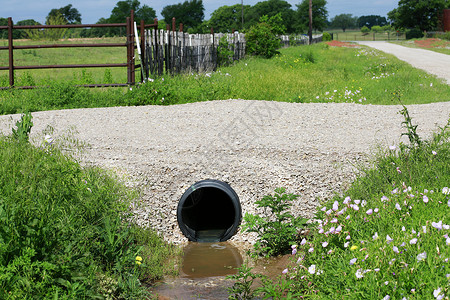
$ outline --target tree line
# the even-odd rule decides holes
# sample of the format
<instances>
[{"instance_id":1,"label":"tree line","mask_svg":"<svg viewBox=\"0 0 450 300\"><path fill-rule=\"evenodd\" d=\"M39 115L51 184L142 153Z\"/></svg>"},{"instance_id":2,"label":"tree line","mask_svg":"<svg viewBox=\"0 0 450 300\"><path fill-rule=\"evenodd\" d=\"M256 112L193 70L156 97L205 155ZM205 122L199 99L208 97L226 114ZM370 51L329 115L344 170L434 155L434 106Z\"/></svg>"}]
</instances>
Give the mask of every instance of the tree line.
<instances>
[{"instance_id":1,"label":"tree line","mask_svg":"<svg viewBox=\"0 0 450 300\"><path fill-rule=\"evenodd\" d=\"M166 5L161 12L163 19L159 21L160 28L165 28L175 16L178 24L183 22L185 31L192 33L209 33L212 27L215 32L221 32L225 33L234 31L247 32L258 23L261 17L266 16L270 18L280 14L285 29L284 33L290 34L307 32L309 24L309 0L302 0L293 7L286 0L271 0L261 1L252 6L238 4L221 6L212 13L209 20L205 20L203 0L187 0L178 4ZM312 24L313 30L322 31L327 28L338 28L344 31L349 28L365 28L370 29L374 26L382 27L392 25L395 29L406 28L417 28L422 31L439 29L440 23L440 12L450 7L449 0L399 0L397 8L388 13L388 18L377 15L355 17L350 14L340 14L328 21L327 0L312 0L313 19ZM118 23L124 23L131 10L135 10L135 20L144 20L146 24L153 23L156 16L156 11L147 5L143 5L137 0L125 0L117 2L109 17L99 19L97 24ZM54 24L58 22L62 24L74 24L81 23L81 13L69 3L64 7L52 9L46 18L46 24ZM66 37L70 36L89 37L118 36L126 34L123 28L93 28L91 29L72 29L64 32ZM38 35L37 31L15 30L13 38L28 38ZM15 25L40 25L34 19L18 21ZM7 25L7 19L0 17L0 25ZM5 38L8 33L4 30L0 34L0 38Z\"/></svg>"}]
</instances>

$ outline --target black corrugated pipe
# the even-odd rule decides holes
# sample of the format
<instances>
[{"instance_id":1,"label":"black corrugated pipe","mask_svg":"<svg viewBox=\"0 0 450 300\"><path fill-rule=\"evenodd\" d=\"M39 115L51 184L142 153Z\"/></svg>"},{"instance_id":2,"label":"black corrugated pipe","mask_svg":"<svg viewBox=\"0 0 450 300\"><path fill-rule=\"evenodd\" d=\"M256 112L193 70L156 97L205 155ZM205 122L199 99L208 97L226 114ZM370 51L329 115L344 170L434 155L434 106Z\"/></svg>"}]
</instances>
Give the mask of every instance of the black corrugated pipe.
<instances>
[{"instance_id":1,"label":"black corrugated pipe","mask_svg":"<svg viewBox=\"0 0 450 300\"><path fill-rule=\"evenodd\" d=\"M238 230L242 218L241 207L238 196L229 184L221 181L208 179L197 182L187 189L179 201L177 211L177 221L182 232L190 241L201 242L214 242L225 241L231 238Z\"/></svg>"}]
</instances>

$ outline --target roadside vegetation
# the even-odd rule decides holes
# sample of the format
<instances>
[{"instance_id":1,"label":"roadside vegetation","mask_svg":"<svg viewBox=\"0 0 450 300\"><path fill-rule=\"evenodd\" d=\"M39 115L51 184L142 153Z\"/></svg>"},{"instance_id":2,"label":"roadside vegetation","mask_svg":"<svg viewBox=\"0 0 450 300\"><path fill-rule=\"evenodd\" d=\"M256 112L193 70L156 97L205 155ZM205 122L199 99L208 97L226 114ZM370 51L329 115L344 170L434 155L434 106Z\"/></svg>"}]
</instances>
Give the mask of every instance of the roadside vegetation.
<instances>
[{"instance_id":1,"label":"roadside vegetation","mask_svg":"<svg viewBox=\"0 0 450 300\"><path fill-rule=\"evenodd\" d=\"M8 114L34 111L71 108L140 105L165 105L234 98L258 100L270 100L292 102L348 102L366 104L391 104L390 92L402 88L404 104L417 104L450 100L450 87L442 81L391 56L367 47L334 47L324 43L315 45L280 49L280 54L268 59L257 57L251 57L228 67L223 67L214 72L173 76L154 77L147 79L145 83L130 88L88 89L74 86L74 84L102 82L103 78L110 75L95 75L89 70L83 70L67 75L72 78L62 81L53 79L39 73L24 72L16 78L17 85L29 85L35 83L44 87L32 90L0 90L0 114ZM0 77L1 85L7 85L7 76L4 72Z\"/></svg>"},{"instance_id":2,"label":"roadside vegetation","mask_svg":"<svg viewBox=\"0 0 450 300\"><path fill-rule=\"evenodd\" d=\"M237 274L229 277L235 280L234 286L229 289L230 299L253 299L257 297L277 299L447 299L450 294L450 153L450 118L447 125L439 129L431 140L422 140L416 133L416 127L410 118L406 106L400 113L405 116L404 129L409 142L391 146L387 149L382 149L375 155L373 168L363 169L361 174L343 195L336 196L320 205L315 217L307 227L307 234L301 235L284 250L291 255L290 262L275 280L254 272L246 263L240 267ZM278 246L294 238L292 234L276 244L266 244L265 253L278 253ZM265 222L266 231L275 228L276 222ZM283 227L303 229L292 222L286 222ZM253 219L245 218L244 229L252 225ZM283 208L281 197L276 197L281 200L273 207ZM259 254L261 248L256 243L255 251ZM259 235L260 239L267 240L262 231ZM285 213L287 209L282 209L279 214ZM284 195L290 199L295 195Z\"/></svg>"},{"instance_id":3,"label":"roadside vegetation","mask_svg":"<svg viewBox=\"0 0 450 300\"><path fill-rule=\"evenodd\" d=\"M146 286L167 274L176 274L177 270L174 266L180 251L173 245L168 245L152 230L139 227L132 222L131 206L136 205L138 193L125 187L121 180L110 172L94 167L83 167L65 151L60 150L59 143L63 143L65 149L77 150L76 145L68 140L54 141L49 134L42 136L42 140L31 144L28 135L32 127L32 116L24 113L10 136L0 136L0 258L0 299L145 299L150 297Z\"/></svg>"},{"instance_id":4,"label":"roadside vegetation","mask_svg":"<svg viewBox=\"0 0 450 300\"><path fill-rule=\"evenodd\" d=\"M398 42L393 42L403 46L415 48L419 48L445 54L450 55L450 33L439 36L442 38L426 38L414 39L406 41Z\"/></svg>"}]
</instances>

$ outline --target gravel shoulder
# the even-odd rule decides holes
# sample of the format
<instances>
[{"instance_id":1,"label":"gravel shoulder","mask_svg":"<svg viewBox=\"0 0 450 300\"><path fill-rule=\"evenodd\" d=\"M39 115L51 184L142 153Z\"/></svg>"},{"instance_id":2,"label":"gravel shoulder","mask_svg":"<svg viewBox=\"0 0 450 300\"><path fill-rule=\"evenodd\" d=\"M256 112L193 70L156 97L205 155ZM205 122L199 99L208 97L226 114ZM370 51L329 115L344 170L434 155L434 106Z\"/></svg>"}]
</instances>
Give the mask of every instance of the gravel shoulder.
<instances>
[{"instance_id":1,"label":"gravel shoulder","mask_svg":"<svg viewBox=\"0 0 450 300\"><path fill-rule=\"evenodd\" d=\"M319 199L324 199L346 188L354 177L355 166L366 163L377 146L386 146L400 143L402 117L399 113L401 106L385 106L326 103L316 103L302 104L244 100L224 100L168 106L122 107L49 111L33 113L32 137L38 144L43 137L42 131L49 126L55 128L54 137L66 135L70 131L74 138L87 143L86 151L81 159L84 164L95 165L114 170L123 175L128 185L138 187L143 191L137 211L139 224L153 226L169 241L178 243L186 241L179 230L176 220L176 208L180 197L191 184L204 179L216 179L228 182L239 195L244 212L255 213L254 201L271 192L278 187L286 187L288 191L301 195L291 210L297 215L312 217ZM449 118L450 102L408 106L414 124L418 124L418 131L421 136L428 137L440 126L444 126ZM20 115L0 116L0 131L8 135ZM240 233L233 237L233 241L253 241L253 236Z\"/></svg>"},{"instance_id":2,"label":"gravel shoulder","mask_svg":"<svg viewBox=\"0 0 450 300\"><path fill-rule=\"evenodd\" d=\"M406 47L382 41L360 41L359 44L365 45L382 51L391 54L415 67L423 70L442 79L446 80L447 84L450 84L450 55L435 52L427 50Z\"/></svg>"}]
</instances>

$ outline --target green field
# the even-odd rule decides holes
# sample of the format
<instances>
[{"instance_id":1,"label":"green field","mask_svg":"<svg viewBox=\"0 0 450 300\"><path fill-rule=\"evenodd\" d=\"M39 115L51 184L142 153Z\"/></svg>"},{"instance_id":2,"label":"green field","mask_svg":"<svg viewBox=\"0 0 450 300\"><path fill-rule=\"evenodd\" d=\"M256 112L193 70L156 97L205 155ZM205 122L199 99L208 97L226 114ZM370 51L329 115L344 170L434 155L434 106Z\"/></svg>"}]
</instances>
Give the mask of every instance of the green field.
<instances>
[{"instance_id":1,"label":"green field","mask_svg":"<svg viewBox=\"0 0 450 300\"><path fill-rule=\"evenodd\" d=\"M394 31L393 32L373 33L374 32L367 33L363 33L359 30L347 30L344 32L341 30L331 30L330 33L333 33L333 39L341 41L390 41L405 40L405 35L403 31L398 33Z\"/></svg>"},{"instance_id":2,"label":"green field","mask_svg":"<svg viewBox=\"0 0 450 300\"><path fill-rule=\"evenodd\" d=\"M15 66L19 66L69 64L93 64L126 63L126 47L102 47L98 48L66 48L14 50L14 62ZM92 68L88 70L76 69L52 69L30 70L19 70L15 71L16 80L22 85L32 85L33 82L40 85L49 80L69 81L74 79L82 84L97 83L126 83L127 79L126 72L126 68L120 67L112 68ZM126 38L105 38L75 39L59 41L55 42L51 41L40 41L22 40L14 41L14 46L25 45L70 44L118 43L125 43ZM7 86L9 82L8 75L8 70L0 71L0 86ZM8 51L3 49L0 53L0 66L8 66ZM0 46L8 46L8 40L0 40ZM30 82L31 77L34 79Z\"/></svg>"}]
</instances>

